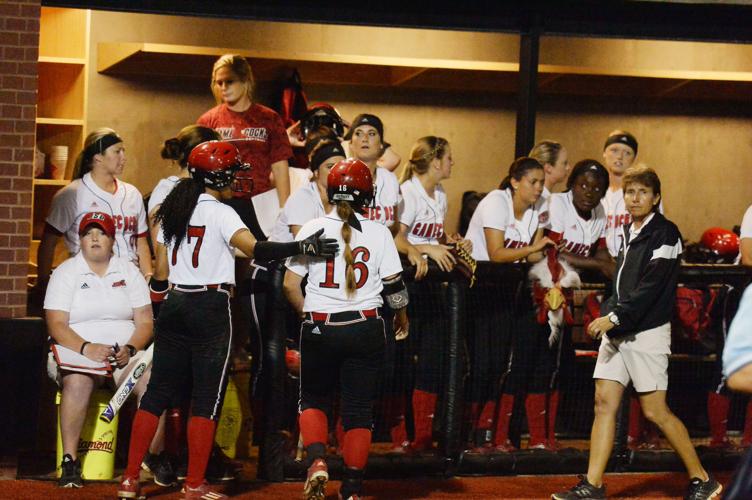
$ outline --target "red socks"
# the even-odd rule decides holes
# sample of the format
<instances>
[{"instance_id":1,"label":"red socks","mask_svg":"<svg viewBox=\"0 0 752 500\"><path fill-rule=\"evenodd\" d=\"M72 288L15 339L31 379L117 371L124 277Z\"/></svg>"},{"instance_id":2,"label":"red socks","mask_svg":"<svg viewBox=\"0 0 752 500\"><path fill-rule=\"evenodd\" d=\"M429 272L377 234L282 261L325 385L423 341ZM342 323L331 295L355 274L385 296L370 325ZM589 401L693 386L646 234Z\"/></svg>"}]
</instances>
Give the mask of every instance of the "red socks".
<instances>
[{"instance_id":1,"label":"red socks","mask_svg":"<svg viewBox=\"0 0 752 500\"><path fill-rule=\"evenodd\" d=\"M303 411L299 417L299 421L300 431L303 437L303 443L305 447L315 443L319 443L326 446L328 439L328 420L326 414L320 410L311 408Z\"/></svg>"},{"instance_id":2,"label":"red socks","mask_svg":"<svg viewBox=\"0 0 752 500\"><path fill-rule=\"evenodd\" d=\"M141 464L157 429L159 419L160 418L144 410L138 409L135 415L132 426L128 457L128 463L124 473L124 477L129 478L138 478Z\"/></svg>"},{"instance_id":3,"label":"red socks","mask_svg":"<svg viewBox=\"0 0 752 500\"><path fill-rule=\"evenodd\" d=\"M356 428L345 432L344 438L343 453L344 464L349 468L364 469L366 465L368 457L371 441L371 431L364 428Z\"/></svg>"},{"instance_id":4,"label":"red socks","mask_svg":"<svg viewBox=\"0 0 752 500\"><path fill-rule=\"evenodd\" d=\"M730 404L730 399L723 395L713 392L708 392L707 401L707 408L711 439L711 446L722 446L726 440L728 416Z\"/></svg>"},{"instance_id":5,"label":"red socks","mask_svg":"<svg viewBox=\"0 0 752 500\"><path fill-rule=\"evenodd\" d=\"M560 394L558 390L551 391L548 396L547 419L548 417L547 426L547 444L550 449L555 450L557 447L555 435L555 427L558 410L559 398Z\"/></svg>"},{"instance_id":6,"label":"red socks","mask_svg":"<svg viewBox=\"0 0 752 500\"><path fill-rule=\"evenodd\" d=\"M476 427L479 429L488 429L492 428L494 415L496 408L496 401L487 401L483 406L483 407L478 418Z\"/></svg>"},{"instance_id":7,"label":"red socks","mask_svg":"<svg viewBox=\"0 0 752 500\"><path fill-rule=\"evenodd\" d=\"M210 419L203 417L192 416L188 422L187 431L189 454L187 477L185 482L188 487L196 488L203 483L206 469L213 445L215 432L216 422Z\"/></svg>"},{"instance_id":8,"label":"red socks","mask_svg":"<svg viewBox=\"0 0 752 500\"><path fill-rule=\"evenodd\" d=\"M502 394L499 404L499 410L495 435L494 440L494 444L498 446L504 444L508 439L509 427L514 406L514 396L510 394Z\"/></svg>"},{"instance_id":9,"label":"red socks","mask_svg":"<svg viewBox=\"0 0 752 500\"><path fill-rule=\"evenodd\" d=\"M430 448L432 444L433 422L434 414L437 398L437 394L414 389L412 400L413 407L414 425L415 438L412 446L418 450Z\"/></svg>"},{"instance_id":10,"label":"red socks","mask_svg":"<svg viewBox=\"0 0 752 500\"><path fill-rule=\"evenodd\" d=\"M528 447L541 446L546 446L546 393L535 393L527 395L525 402L526 411L530 438L529 437Z\"/></svg>"},{"instance_id":11,"label":"red socks","mask_svg":"<svg viewBox=\"0 0 752 500\"><path fill-rule=\"evenodd\" d=\"M175 457L179 454L179 450L183 439L183 432L184 426L182 416L182 412L180 408L174 408L172 409L168 409L165 414L165 435L164 450L170 455Z\"/></svg>"}]
</instances>

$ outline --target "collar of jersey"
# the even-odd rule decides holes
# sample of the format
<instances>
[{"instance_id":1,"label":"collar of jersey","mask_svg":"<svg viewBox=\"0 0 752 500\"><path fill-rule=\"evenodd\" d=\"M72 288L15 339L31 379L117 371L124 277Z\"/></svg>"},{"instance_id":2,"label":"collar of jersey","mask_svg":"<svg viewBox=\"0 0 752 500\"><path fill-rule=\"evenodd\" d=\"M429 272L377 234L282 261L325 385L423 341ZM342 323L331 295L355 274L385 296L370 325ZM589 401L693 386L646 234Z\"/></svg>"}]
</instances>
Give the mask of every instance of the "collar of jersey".
<instances>
[{"instance_id":1,"label":"collar of jersey","mask_svg":"<svg viewBox=\"0 0 752 500\"><path fill-rule=\"evenodd\" d=\"M121 182L115 178L115 183L116 189L112 194L100 188L93 179L91 172L87 172L82 178L82 182L91 189L96 191L98 195L103 196L101 195L112 197L116 196L121 186Z\"/></svg>"},{"instance_id":2,"label":"collar of jersey","mask_svg":"<svg viewBox=\"0 0 752 500\"><path fill-rule=\"evenodd\" d=\"M83 256L82 251L81 250L75 255L76 263L76 270L79 275L97 275L91 269ZM105 276L120 271L116 264L116 260L115 255L111 256Z\"/></svg>"}]
</instances>

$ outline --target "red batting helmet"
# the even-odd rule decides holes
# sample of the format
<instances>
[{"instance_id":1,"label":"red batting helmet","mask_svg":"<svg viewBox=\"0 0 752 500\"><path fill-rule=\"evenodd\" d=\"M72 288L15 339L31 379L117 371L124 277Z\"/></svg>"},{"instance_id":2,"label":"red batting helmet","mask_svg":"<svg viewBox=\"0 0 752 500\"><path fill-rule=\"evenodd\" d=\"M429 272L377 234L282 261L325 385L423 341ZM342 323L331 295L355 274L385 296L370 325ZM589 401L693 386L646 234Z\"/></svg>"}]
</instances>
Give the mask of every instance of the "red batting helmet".
<instances>
[{"instance_id":1,"label":"red batting helmet","mask_svg":"<svg viewBox=\"0 0 752 500\"><path fill-rule=\"evenodd\" d=\"M370 170L366 164L359 160L352 158L339 161L332 167L327 178L329 203L335 204L341 201L346 201L352 205L354 209L358 209L370 205L373 197L373 180Z\"/></svg>"},{"instance_id":2,"label":"red batting helmet","mask_svg":"<svg viewBox=\"0 0 752 500\"><path fill-rule=\"evenodd\" d=\"M720 256L730 257L734 257L738 254L740 243L738 235L726 229L717 227L707 229L702 235L701 240L702 245L716 254Z\"/></svg>"},{"instance_id":3,"label":"red batting helmet","mask_svg":"<svg viewBox=\"0 0 752 500\"><path fill-rule=\"evenodd\" d=\"M187 164L192 177L202 181L207 187L218 190L223 189L231 185L237 171L250 169L249 165L242 162L238 149L228 141L207 141L196 146L190 153Z\"/></svg>"}]
</instances>

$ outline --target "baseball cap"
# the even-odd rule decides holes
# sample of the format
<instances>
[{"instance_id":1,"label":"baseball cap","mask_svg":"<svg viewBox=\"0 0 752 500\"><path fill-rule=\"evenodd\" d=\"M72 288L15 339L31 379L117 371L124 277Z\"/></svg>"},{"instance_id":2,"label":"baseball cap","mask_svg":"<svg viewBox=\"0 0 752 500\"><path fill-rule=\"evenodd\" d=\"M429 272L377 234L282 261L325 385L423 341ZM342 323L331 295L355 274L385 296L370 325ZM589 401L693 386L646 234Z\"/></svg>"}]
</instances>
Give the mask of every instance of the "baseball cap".
<instances>
[{"instance_id":1,"label":"baseball cap","mask_svg":"<svg viewBox=\"0 0 752 500\"><path fill-rule=\"evenodd\" d=\"M83 217L79 225L79 236L83 236L90 226L94 225L100 228L106 234L112 238L115 238L115 224L113 219L109 214L102 212L88 212Z\"/></svg>"},{"instance_id":2,"label":"baseball cap","mask_svg":"<svg viewBox=\"0 0 752 500\"><path fill-rule=\"evenodd\" d=\"M638 143L635 137L631 134L627 132L620 132L611 135L608 137L604 145L604 150L609 146L613 144L618 143L623 144L629 147L634 151L634 155L636 156L638 151Z\"/></svg>"},{"instance_id":3,"label":"baseball cap","mask_svg":"<svg viewBox=\"0 0 752 500\"><path fill-rule=\"evenodd\" d=\"M353 121L344 139L350 140L356 128L363 125L370 125L377 129L379 133L382 142L384 142L384 134L383 123L377 116L370 114L360 114Z\"/></svg>"}]
</instances>

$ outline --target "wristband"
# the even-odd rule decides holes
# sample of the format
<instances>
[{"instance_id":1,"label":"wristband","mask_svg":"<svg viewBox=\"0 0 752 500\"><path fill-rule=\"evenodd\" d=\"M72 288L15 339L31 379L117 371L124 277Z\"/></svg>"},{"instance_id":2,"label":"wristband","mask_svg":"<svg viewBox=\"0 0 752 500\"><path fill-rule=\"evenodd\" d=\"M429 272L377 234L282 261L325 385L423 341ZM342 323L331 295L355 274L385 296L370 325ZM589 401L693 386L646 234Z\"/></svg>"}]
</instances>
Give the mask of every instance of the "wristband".
<instances>
[{"instance_id":1,"label":"wristband","mask_svg":"<svg viewBox=\"0 0 752 500\"><path fill-rule=\"evenodd\" d=\"M86 346L87 345L91 343L88 341L84 341L81 346L79 351L81 355L84 355L84 349Z\"/></svg>"},{"instance_id":2,"label":"wristband","mask_svg":"<svg viewBox=\"0 0 752 500\"><path fill-rule=\"evenodd\" d=\"M135 354L139 351L134 346L130 344L126 344L124 347L128 348L129 352L129 356L131 357L135 356Z\"/></svg>"}]
</instances>

